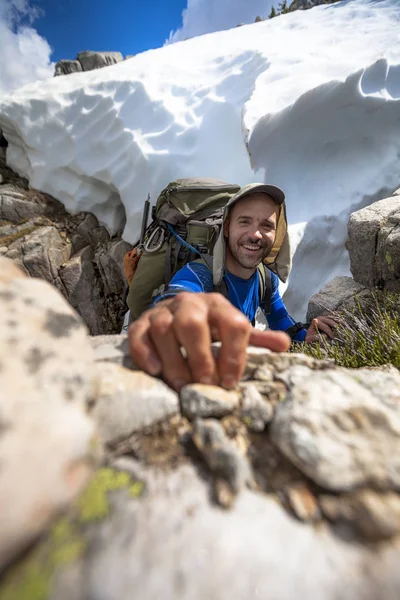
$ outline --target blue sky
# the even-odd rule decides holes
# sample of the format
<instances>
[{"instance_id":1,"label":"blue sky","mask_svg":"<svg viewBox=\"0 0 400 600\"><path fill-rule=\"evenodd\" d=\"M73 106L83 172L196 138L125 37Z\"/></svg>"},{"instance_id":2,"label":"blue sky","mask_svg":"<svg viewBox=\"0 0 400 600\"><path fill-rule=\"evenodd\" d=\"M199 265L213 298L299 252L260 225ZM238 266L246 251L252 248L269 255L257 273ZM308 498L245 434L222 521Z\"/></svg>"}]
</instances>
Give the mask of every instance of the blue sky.
<instances>
[{"instance_id":1,"label":"blue sky","mask_svg":"<svg viewBox=\"0 0 400 600\"><path fill-rule=\"evenodd\" d=\"M50 58L55 62L63 58L74 59L79 51L85 50L110 51L120 51L123 55L136 54L145 50L162 46L172 30L178 29L182 23L182 12L187 4L186 0L153 0L149 2L134 0L116 0L112 3L108 0L36 0L35 4L43 10L44 16L34 21L34 25L39 34L47 40L53 51Z\"/></svg>"},{"instance_id":2,"label":"blue sky","mask_svg":"<svg viewBox=\"0 0 400 600\"><path fill-rule=\"evenodd\" d=\"M120 51L124 56L163 46L166 40L174 42L212 32L235 27L240 23L252 23L257 15L268 16L273 0L154 0L150 1L142 0L68 0L0 0L0 32L1 48L0 71L0 97L28 83L53 77L55 63L61 59L75 59L78 52L86 50L103 51Z\"/></svg>"}]
</instances>

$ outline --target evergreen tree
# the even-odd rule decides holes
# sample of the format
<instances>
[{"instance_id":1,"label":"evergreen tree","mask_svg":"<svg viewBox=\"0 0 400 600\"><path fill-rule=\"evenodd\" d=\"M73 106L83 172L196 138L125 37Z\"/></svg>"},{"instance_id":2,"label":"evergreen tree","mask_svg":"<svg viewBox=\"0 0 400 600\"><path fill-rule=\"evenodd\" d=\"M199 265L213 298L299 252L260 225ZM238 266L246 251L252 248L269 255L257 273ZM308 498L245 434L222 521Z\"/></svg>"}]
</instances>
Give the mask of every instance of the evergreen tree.
<instances>
[{"instance_id":1,"label":"evergreen tree","mask_svg":"<svg viewBox=\"0 0 400 600\"><path fill-rule=\"evenodd\" d=\"M268 18L271 19L275 17L276 15L276 11L273 5L271 8L271 10Z\"/></svg>"},{"instance_id":2,"label":"evergreen tree","mask_svg":"<svg viewBox=\"0 0 400 600\"><path fill-rule=\"evenodd\" d=\"M288 12L287 5L287 0L283 0L279 6L278 9L280 14L286 14L284 13Z\"/></svg>"}]
</instances>

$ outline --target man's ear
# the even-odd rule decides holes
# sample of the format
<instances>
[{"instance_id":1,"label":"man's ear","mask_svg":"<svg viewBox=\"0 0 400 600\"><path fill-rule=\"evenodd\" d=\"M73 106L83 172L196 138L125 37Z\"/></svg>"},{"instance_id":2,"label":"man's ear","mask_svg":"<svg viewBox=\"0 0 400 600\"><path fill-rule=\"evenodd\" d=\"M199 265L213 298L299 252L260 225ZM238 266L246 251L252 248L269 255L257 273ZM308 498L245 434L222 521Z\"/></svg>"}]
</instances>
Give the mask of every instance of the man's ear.
<instances>
[{"instance_id":1,"label":"man's ear","mask_svg":"<svg viewBox=\"0 0 400 600\"><path fill-rule=\"evenodd\" d=\"M223 226L223 234L226 239L228 237L229 229L229 215L225 220Z\"/></svg>"}]
</instances>

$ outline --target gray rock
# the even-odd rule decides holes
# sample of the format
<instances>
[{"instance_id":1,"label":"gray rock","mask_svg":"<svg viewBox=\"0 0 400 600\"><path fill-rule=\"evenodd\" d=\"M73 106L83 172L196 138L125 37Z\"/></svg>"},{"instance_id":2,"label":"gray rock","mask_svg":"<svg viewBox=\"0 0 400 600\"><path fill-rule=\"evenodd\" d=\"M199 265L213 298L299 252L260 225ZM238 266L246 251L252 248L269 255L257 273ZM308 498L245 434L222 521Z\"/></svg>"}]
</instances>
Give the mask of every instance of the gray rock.
<instances>
[{"instance_id":1,"label":"gray rock","mask_svg":"<svg viewBox=\"0 0 400 600\"><path fill-rule=\"evenodd\" d=\"M81 223L77 226L76 231L77 234L83 237L83 238L89 245L92 240L92 231L98 228L99 224L97 218L91 213L86 213Z\"/></svg>"},{"instance_id":2,"label":"gray rock","mask_svg":"<svg viewBox=\"0 0 400 600\"><path fill-rule=\"evenodd\" d=\"M127 289L127 283L123 267L123 260L126 253L131 249L131 245L121 239L117 241L113 241L97 250L95 256L95 261L99 270L105 294L111 295L111 294L125 297Z\"/></svg>"},{"instance_id":3,"label":"gray rock","mask_svg":"<svg viewBox=\"0 0 400 600\"><path fill-rule=\"evenodd\" d=\"M389 217L399 211L400 207L400 200L398 196L393 197L381 200L365 208L351 214L348 225L348 239L346 246L349 252L351 272L355 281L367 287L371 288L381 283L376 268L376 249L378 241L378 236L381 229L388 221Z\"/></svg>"},{"instance_id":4,"label":"gray rock","mask_svg":"<svg viewBox=\"0 0 400 600\"><path fill-rule=\"evenodd\" d=\"M123 270L123 258L130 245L115 237L112 241L105 227L99 226L97 218L93 214L83 212L73 216L67 213L61 203L50 196L29 188L28 182L8 168L4 167L7 184L0 186L0 246L7 248L1 252L13 261L27 274L45 279L54 285L65 295L87 324L92 334L115 333L121 331L124 315L127 309L125 302L127 284Z\"/></svg>"},{"instance_id":5,"label":"gray rock","mask_svg":"<svg viewBox=\"0 0 400 600\"><path fill-rule=\"evenodd\" d=\"M227 436L222 426L217 420L211 419L198 419L194 422L193 429L193 440L197 448L200 452L212 473L218 480L222 480L227 484L227 488L220 486L216 488L217 499L221 505L228 507L232 505L235 496L247 486L252 487L254 483L253 473L250 464L244 455L240 452L238 448Z\"/></svg>"},{"instance_id":6,"label":"gray rock","mask_svg":"<svg viewBox=\"0 0 400 600\"><path fill-rule=\"evenodd\" d=\"M356 282L350 277L341 276L335 278L324 286L318 293L313 295L310 300L308 306L306 319L309 323L316 317L323 315L327 315L343 307L343 305L347 305L351 302L355 295L367 289L361 284Z\"/></svg>"},{"instance_id":7,"label":"gray rock","mask_svg":"<svg viewBox=\"0 0 400 600\"><path fill-rule=\"evenodd\" d=\"M94 246L96 246L99 244L104 244L110 241L110 236L107 230L104 226L100 226L92 229L90 233L91 241Z\"/></svg>"},{"instance_id":8,"label":"gray rock","mask_svg":"<svg viewBox=\"0 0 400 600\"><path fill-rule=\"evenodd\" d=\"M132 434L169 418L179 413L179 405L178 396L160 380L149 376L140 371L132 371L118 365L106 362L97 364L99 376L99 385L96 402L92 413L102 440L107 443L112 444L128 437Z\"/></svg>"},{"instance_id":9,"label":"gray rock","mask_svg":"<svg viewBox=\"0 0 400 600\"><path fill-rule=\"evenodd\" d=\"M60 267L68 260L70 252L70 247L66 244L59 234L56 228L49 226L37 228L24 239L21 246L22 264L31 276L41 278L56 285L58 281L58 272Z\"/></svg>"},{"instance_id":10,"label":"gray rock","mask_svg":"<svg viewBox=\"0 0 400 600\"><path fill-rule=\"evenodd\" d=\"M58 76L65 75L77 72L83 71L81 63L77 60L68 60L64 59L56 62L54 76Z\"/></svg>"},{"instance_id":11,"label":"gray rock","mask_svg":"<svg viewBox=\"0 0 400 600\"><path fill-rule=\"evenodd\" d=\"M82 250L87 246L88 246L88 242L85 238L80 235L76 233L75 233L71 235L72 255L76 254Z\"/></svg>"},{"instance_id":12,"label":"gray rock","mask_svg":"<svg viewBox=\"0 0 400 600\"><path fill-rule=\"evenodd\" d=\"M364 538L374 542L397 536L400 532L400 494L393 492L379 493L372 490L362 490L351 494L339 497L335 496L322 495L319 500L323 512L331 521L348 525L357 530Z\"/></svg>"},{"instance_id":13,"label":"gray rock","mask_svg":"<svg viewBox=\"0 0 400 600\"><path fill-rule=\"evenodd\" d=\"M180 393L180 401L182 414L190 420L200 417L205 418L209 417L220 418L232 413L239 406L239 394L235 391L228 391L217 386L198 384L193 384L183 387Z\"/></svg>"},{"instance_id":14,"label":"gray rock","mask_svg":"<svg viewBox=\"0 0 400 600\"><path fill-rule=\"evenodd\" d=\"M400 292L400 197L397 195L398 203L398 209L388 217L387 221L381 228L378 235L376 254L376 281L384 284L386 289L393 292Z\"/></svg>"},{"instance_id":15,"label":"gray rock","mask_svg":"<svg viewBox=\"0 0 400 600\"><path fill-rule=\"evenodd\" d=\"M16 189L13 184L5 184L0 186L0 219L8 220L14 223L18 223L23 220L42 215L43 213L43 205L30 201L26 196L26 192Z\"/></svg>"},{"instance_id":16,"label":"gray rock","mask_svg":"<svg viewBox=\"0 0 400 600\"><path fill-rule=\"evenodd\" d=\"M324 371L314 371L302 366L290 368L285 375L289 389L286 399L276 406L272 426L272 440L288 459L320 486L333 491L348 491L361 486L373 486L377 489L388 490L400 488L400 375L378 371L335 369Z\"/></svg>"},{"instance_id":17,"label":"gray rock","mask_svg":"<svg viewBox=\"0 0 400 600\"><path fill-rule=\"evenodd\" d=\"M249 382L241 385L242 394L240 414L242 419L250 430L257 432L260 432L264 430L266 425L271 421L273 414L273 407L271 403L265 400L255 385Z\"/></svg>"},{"instance_id":18,"label":"gray rock","mask_svg":"<svg viewBox=\"0 0 400 600\"><path fill-rule=\"evenodd\" d=\"M287 384L287 373L290 372L290 367L300 367L304 366L314 370L323 370L333 368L333 362L331 359L323 360L318 360L301 353L271 353L265 356L265 360L253 366L251 358L249 361L246 370L252 372L252 379L256 382L265 382L269 384L274 381L280 381Z\"/></svg>"},{"instance_id":19,"label":"gray rock","mask_svg":"<svg viewBox=\"0 0 400 600\"><path fill-rule=\"evenodd\" d=\"M95 374L92 353L84 325L76 314L52 285L39 279L27 278L12 262L0 257L0 386L1 392L0 421L0 453L1 457L0 480L0 568L41 534L55 515L65 508L85 483L90 472L90 445L93 434L93 424L86 415L86 406L95 393Z\"/></svg>"},{"instance_id":20,"label":"gray rock","mask_svg":"<svg viewBox=\"0 0 400 600\"><path fill-rule=\"evenodd\" d=\"M68 300L81 316L87 325L91 334L95 335L103 332L103 325L102 320L104 317L103 305L101 301L99 288L96 280L96 276L92 262L94 257L92 247L86 246L69 260L65 265L60 268L59 273L67 294Z\"/></svg>"},{"instance_id":21,"label":"gray rock","mask_svg":"<svg viewBox=\"0 0 400 600\"><path fill-rule=\"evenodd\" d=\"M127 334L117 334L115 335L105 335L91 336L90 339L94 354L94 358L96 362L110 362L134 370L138 369L132 360L129 347L129 343Z\"/></svg>"},{"instance_id":22,"label":"gray rock","mask_svg":"<svg viewBox=\"0 0 400 600\"><path fill-rule=\"evenodd\" d=\"M101 68L115 64L122 61L124 56L119 52L103 52L86 51L78 53L77 58L82 67L82 70L85 71Z\"/></svg>"}]
</instances>

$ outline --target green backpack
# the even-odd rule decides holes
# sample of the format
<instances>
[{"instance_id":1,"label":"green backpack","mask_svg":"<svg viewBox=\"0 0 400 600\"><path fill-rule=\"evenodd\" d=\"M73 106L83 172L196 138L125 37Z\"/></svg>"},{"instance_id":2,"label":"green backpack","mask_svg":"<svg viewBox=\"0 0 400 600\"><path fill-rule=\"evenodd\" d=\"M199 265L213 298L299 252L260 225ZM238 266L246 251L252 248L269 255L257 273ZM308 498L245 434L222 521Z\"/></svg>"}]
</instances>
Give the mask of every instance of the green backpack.
<instances>
[{"instance_id":1,"label":"green backpack","mask_svg":"<svg viewBox=\"0 0 400 600\"><path fill-rule=\"evenodd\" d=\"M131 313L131 321L135 320L150 307L155 297L163 292L176 272L190 261L200 260L212 270L212 258L213 248L219 234L225 206L229 199L239 191L240 186L215 179L201 178L185 178L171 182L160 194L152 213L153 220L147 228L147 211L142 224L141 240L135 245L136 256L140 255L128 292L127 303ZM266 297L266 288L270 289L270 271L263 265L258 269L260 280L260 298ZM228 298L228 291L224 281L216 290Z\"/></svg>"}]
</instances>

